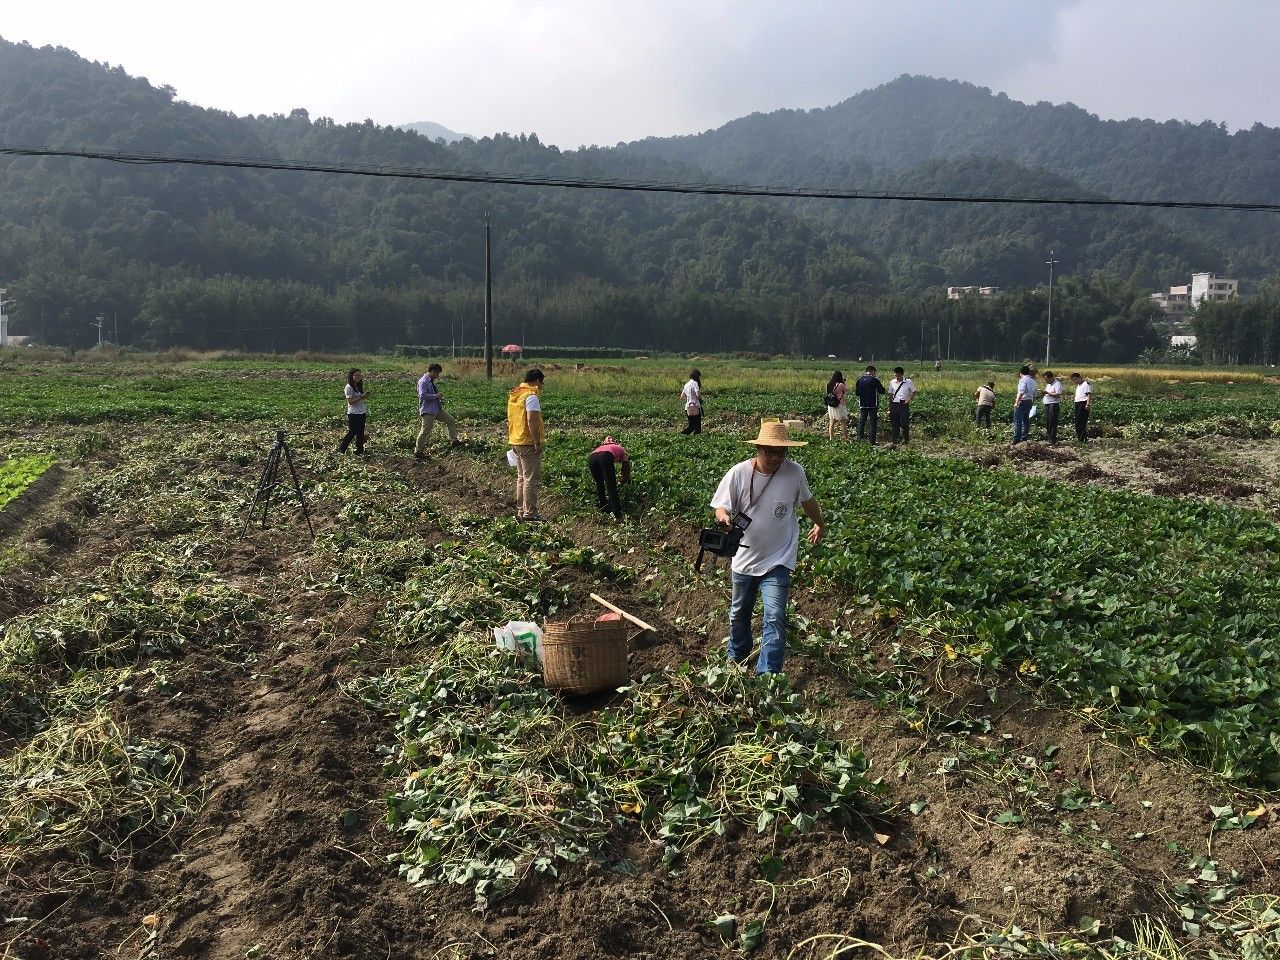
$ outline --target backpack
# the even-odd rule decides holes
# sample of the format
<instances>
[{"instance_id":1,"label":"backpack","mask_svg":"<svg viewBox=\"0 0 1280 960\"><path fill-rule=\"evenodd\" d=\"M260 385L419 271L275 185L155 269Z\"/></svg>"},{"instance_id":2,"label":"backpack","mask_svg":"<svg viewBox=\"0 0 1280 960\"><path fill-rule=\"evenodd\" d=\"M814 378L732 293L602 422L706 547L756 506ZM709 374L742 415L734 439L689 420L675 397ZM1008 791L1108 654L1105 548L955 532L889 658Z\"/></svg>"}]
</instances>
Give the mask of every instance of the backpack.
<instances>
[{"instance_id":1,"label":"backpack","mask_svg":"<svg viewBox=\"0 0 1280 960\"><path fill-rule=\"evenodd\" d=\"M828 390L824 399L826 406L831 407L838 407L841 401L833 388Z\"/></svg>"}]
</instances>

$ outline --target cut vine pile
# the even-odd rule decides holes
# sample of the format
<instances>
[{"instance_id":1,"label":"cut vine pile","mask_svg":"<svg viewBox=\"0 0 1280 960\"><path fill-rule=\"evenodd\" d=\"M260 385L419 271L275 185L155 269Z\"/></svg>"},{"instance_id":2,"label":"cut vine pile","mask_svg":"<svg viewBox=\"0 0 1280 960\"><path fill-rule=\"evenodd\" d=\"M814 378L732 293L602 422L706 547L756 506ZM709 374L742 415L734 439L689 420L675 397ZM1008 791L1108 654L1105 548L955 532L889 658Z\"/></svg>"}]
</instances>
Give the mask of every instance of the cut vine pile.
<instances>
[{"instance_id":1,"label":"cut vine pile","mask_svg":"<svg viewBox=\"0 0 1280 960\"><path fill-rule=\"evenodd\" d=\"M545 526L515 522L502 446L484 425L463 445L415 463L408 424L377 434L364 461L334 454L333 438L299 424L293 442L318 530L314 541L291 504L273 507L268 529L246 528L244 512L275 430L251 423L95 426L69 417L11 430L10 462L58 462L62 486L12 533L0 646L0 954L7 958L188 957L695 957L1124 960L1260 960L1280 953L1280 742L1280 660L1280 531L1262 511L1023 476L1022 464L873 451L818 439L798 454L831 521L825 544L802 552L785 677L759 679L724 662L728 584L721 568L693 577L693 534L717 478L746 452L738 432L688 437L645 429L621 436L636 460L620 527L595 513L585 462L606 415L577 399L578 428L554 435L546 457ZM658 627L633 645L629 685L589 697L563 697L544 688L535 663L494 647L493 626L598 613L589 593L603 593ZM1097 481L1086 456L1035 464ZM197 395L211 384L182 383L171 392Z\"/></svg>"}]
</instances>

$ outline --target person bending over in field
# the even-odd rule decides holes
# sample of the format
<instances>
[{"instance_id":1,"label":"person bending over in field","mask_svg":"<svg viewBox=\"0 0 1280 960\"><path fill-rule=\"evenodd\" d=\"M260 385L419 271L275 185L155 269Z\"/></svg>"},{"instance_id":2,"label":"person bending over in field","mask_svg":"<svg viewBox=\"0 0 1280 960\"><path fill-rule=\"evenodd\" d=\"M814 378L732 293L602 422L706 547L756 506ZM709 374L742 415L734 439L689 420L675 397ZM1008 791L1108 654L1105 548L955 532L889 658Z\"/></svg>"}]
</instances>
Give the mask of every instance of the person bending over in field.
<instances>
[{"instance_id":1,"label":"person bending over in field","mask_svg":"<svg viewBox=\"0 0 1280 960\"><path fill-rule=\"evenodd\" d=\"M974 395L976 402L976 424L978 428L992 429L992 414L995 402L995 382L990 380L987 384L979 386Z\"/></svg>"},{"instance_id":2,"label":"person bending over in field","mask_svg":"<svg viewBox=\"0 0 1280 960\"><path fill-rule=\"evenodd\" d=\"M353 439L355 442L355 452L357 456L364 456L366 414L366 393L360 369L352 368L348 374L344 392L347 408L348 429L338 448L339 452L345 453Z\"/></svg>"},{"instance_id":3,"label":"person bending over in field","mask_svg":"<svg viewBox=\"0 0 1280 960\"><path fill-rule=\"evenodd\" d=\"M748 528L731 562L732 596L729 617L728 658L737 663L745 663L753 647L752 618L757 596L763 594L763 614L760 650L756 664L756 673L780 673L785 654L786 610L791 574L798 561L799 527L795 511L798 505L812 522L806 539L816 546L825 531L820 506L811 493L803 466L788 459L788 449L807 445L789 438L786 427L780 423L761 423L758 438L746 442L756 446L753 458L733 466L723 477L710 503L718 522L730 528L741 514L750 519Z\"/></svg>"},{"instance_id":4,"label":"person bending over in field","mask_svg":"<svg viewBox=\"0 0 1280 960\"><path fill-rule=\"evenodd\" d=\"M522 383L513 388L509 393L507 410L508 420L508 440L516 459L517 476L516 485L516 507L518 519L531 522L542 522L543 518L538 512L538 501L542 455L545 438L545 431L540 402L540 392L544 382L544 372L535 368L527 372Z\"/></svg>"},{"instance_id":5,"label":"person bending over in field","mask_svg":"<svg viewBox=\"0 0 1280 960\"><path fill-rule=\"evenodd\" d=\"M687 424L681 433L685 435L700 434L703 408L700 371L696 368L691 371L689 379L681 390L681 397L685 413L687 417Z\"/></svg>"},{"instance_id":6,"label":"person bending over in field","mask_svg":"<svg viewBox=\"0 0 1280 960\"><path fill-rule=\"evenodd\" d=\"M421 460L425 458L425 449L437 419L447 427L452 445L459 444L458 426L456 420L443 408L443 399L436 382L442 374L442 365L433 362L418 382L417 388L419 400L420 428L415 445L415 459Z\"/></svg>"},{"instance_id":7,"label":"person bending over in field","mask_svg":"<svg viewBox=\"0 0 1280 960\"><path fill-rule=\"evenodd\" d=\"M611 436L606 436L602 444L592 451L588 459L589 470L595 482L597 499L597 508L603 513L612 513L616 522L621 523L623 518L618 491L617 464L621 464L623 485L630 481L631 460L626 449Z\"/></svg>"}]
</instances>

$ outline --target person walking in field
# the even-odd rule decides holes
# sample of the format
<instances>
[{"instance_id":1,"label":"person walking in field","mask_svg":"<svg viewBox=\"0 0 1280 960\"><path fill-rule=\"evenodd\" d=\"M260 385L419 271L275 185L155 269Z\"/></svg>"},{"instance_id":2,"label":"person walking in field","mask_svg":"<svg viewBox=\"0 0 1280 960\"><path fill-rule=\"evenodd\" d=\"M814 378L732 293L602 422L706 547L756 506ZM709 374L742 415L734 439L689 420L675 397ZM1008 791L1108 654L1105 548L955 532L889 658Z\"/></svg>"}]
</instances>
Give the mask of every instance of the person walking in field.
<instances>
[{"instance_id":1,"label":"person walking in field","mask_svg":"<svg viewBox=\"0 0 1280 960\"><path fill-rule=\"evenodd\" d=\"M597 499L597 508L603 513L611 513L617 523L621 523L623 518L618 489L617 465L621 463L623 484L629 483L631 463L629 455L625 448L611 436L606 436L601 444L590 453L588 460L589 470L595 482Z\"/></svg>"},{"instance_id":2,"label":"person walking in field","mask_svg":"<svg viewBox=\"0 0 1280 960\"><path fill-rule=\"evenodd\" d=\"M526 373L523 381L509 392L507 407L508 425L508 440L516 460L517 477L515 498L518 519L529 522L542 522L544 518L538 513L541 462L545 437L545 429L539 395L544 382L544 373L535 367Z\"/></svg>"},{"instance_id":3,"label":"person walking in field","mask_svg":"<svg viewBox=\"0 0 1280 960\"><path fill-rule=\"evenodd\" d=\"M869 443L875 446L878 422L878 407L879 397L887 393L886 389L879 379L874 365L868 365L864 374L855 382L855 393L859 400L860 414L856 436L858 441L862 441L869 425Z\"/></svg>"},{"instance_id":4,"label":"person walking in field","mask_svg":"<svg viewBox=\"0 0 1280 960\"><path fill-rule=\"evenodd\" d=\"M1093 397L1093 389L1090 381L1082 377L1079 373L1073 372L1070 376L1070 380L1075 387L1074 402L1074 425L1078 441L1084 443L1088 441L1087 434L1087 429Z\"/></svg>"},{"instance_id":5,"label":"person walking in field","mask_svg":"<svg viewBox=\"0 0 1280 960\"><path fill-rule=\"evenodd\" d=\"M425 374L418 380L417 389L419 401L420 428L415 445L415 459L421 460L425 458L425 450L436 421L442 421L448 430L451 442L456 446L459 442L458 425L454 418L443 408L443 399L436 382L442 373L442 366L437 363L432 363Z\"/></svg>"},{"instance_id":6,"label":"person walking in field","mask_svg":"<svg viewBox=\"0 0 1280 960\"><path fill-rule=\"evenodd\" d=\"M791 439L783 423L762 423L757 438L745 442L755 446L755 456L730 468L720 482L711 501L718 523L731 527L739 514L750 518L746 533L731 562L732 594L729 616L728 658L738 664L745 663L753 646L752 619L757 597L763 595L762 635L755 673L781 673L785 651L787 603L791 576L798 559L799 527L795 509L799 507L813 524L806 537L811 545L819 543L825 531L821 509L809 488L803 466L787 458L790 449L807 445Z\"/></svg>"},{"instance_id":7,"label":"person walking in field","mask_svg":"<svg viewBox=\"0 0 1280 960\"><path fill-rule=\"evenodd\" d=\"M834 439L834 428L837 422L841 424L843 432L843 439L849 440L848 425L849 412L845 400L848 389L841 371L835 370L827 385L825 397L828 419L828 440Z\"/></svg>"},{"instance_id":8,"label":"person walking in field","mask_svg":"<svg viewBox=\"0 0 1280 960\"><path fill-rule=\"evenodd\" d=\"M355 455L364 456L366 418L367 414L366 403L366 394L361 371L353 367L348 374L344 392L347 408L348 429L338 448L339 452L345 453L353 440L355 441Z\"/></svg>"},{"instance_id":9,"label":"person walking in field","mask_svg":"<svg viewBox=\"0 0 1280 960\"><path fill-rule=\"evenodd\" d=\"M1057 437L1063 385L1061 381L1056 378L1052 371L1045 371L1043 375L1045 385L1043 389L1039 391L1043 399L1044 411L1044 426L1047 442L1055 445L1058 441Z\"/></svg>"},{"instance_id":10,"label":"person walking in field","mask_svg":"<svg viewBox=\"0 0 1280 960\"><path fill-rule=\"evenodd\" d=\"M702 401L701 376L699 370L695 368L691 372L688 380L682 389L681 394L684 411L687 417L687 424L681 433L685 435L700 434L703 408Z\"/></svg>"},{"instance_id":11,"label":"person walking in field","mask_svg":"<svg viewBox=\"0 0 1280 960\"><path fill-rule=\"evenodd\" d=\"M992 414L995 402L995 382L991 381L979 387L975 392L976 408L976 423L979 428L992 429Z\"/></svg>"},{"instance_id":12,"label":"person walking in field","mask_svg":"<svg viewBox=\"0 0 1280 960\"><path fill-rule=\"evenodd\" d=\"M906 377L903 367L896 367L888 390L890 405L891 444L897 446L900 437L904 445L909 442L910 418L910 403L916 391L913 381Z\"/></svg>"},{"instance_id":13,"label":"person walking in field","mask_svg":"<svg viewBox=\"0 0 1280 960\"><path fill-rule=\"evenodd\" d=\"M1012 444L1015 445L1028 439L1031 412L1037 392L1037 387L1029 366L1024 365L1020 370L1013 410L1013 431Z\"/></svg>"}]
</instances>

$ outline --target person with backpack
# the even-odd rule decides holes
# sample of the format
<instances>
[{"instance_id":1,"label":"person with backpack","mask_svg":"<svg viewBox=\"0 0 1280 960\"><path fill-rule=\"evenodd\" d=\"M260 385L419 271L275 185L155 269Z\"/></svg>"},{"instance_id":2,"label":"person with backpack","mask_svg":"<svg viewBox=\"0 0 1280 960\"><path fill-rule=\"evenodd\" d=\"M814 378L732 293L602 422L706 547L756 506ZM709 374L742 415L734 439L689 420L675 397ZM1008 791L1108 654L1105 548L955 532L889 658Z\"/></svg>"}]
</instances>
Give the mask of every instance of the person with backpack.
<instances>
[{"instance_id":1,"label":"person with backpack","mask_svg":"<svg viewBox=\"0 0 1280 960\"><path fill-rule=\"evenodd\" d=\"M860 414L856 437L858 441L862 440L869 424L869 443L875 446L878 426L878 398L887 393L886 388L878 378L875 365L868 365L864 373L855 384L855 393L859 400Z\"/></svg>"},{"instance_id":2,"label":"person with backpack","mask_svg":"<svg viewBox=\"0 0 1280 960\"><path fill-rule=\"evenodd\" d=\"M910 417L910 403L916 391L913 381L906 377L903 367L896 367L888 390L890 399L891 444L896 446L901 436L901 442L905 444L909 442Z\"/></svg>"},{"instance_id":3,"label":"person with backpack","mask_svg":"<svg viewBox=\"0 0 1280 960\"><path fill-rule=\"evenodd\" d=\"M835 370L827 385L824 400L826 405L828 418L828 440L834 439L834 426L838 421L842 426L844 439L849 440L848 427L848 420L849 414L845 399L848 389L841 371Z\"/></svg>"},{"instance_id":4,"label":"person with backpack","mask_svg":"<svg viewBox=\"0 0 1280 960\"><path fill-rule=\"evenodd\" d=\"M597 498L597 508L603 513L612 513L616 522L621 523L623 518L618 491L617 464L621 464L623 484L629 483L631 462L627 450L611 436L606 436L601 444L592 451L588 459L589 470L595 482Z\"/></svg>"},{"instance_id":5,"label":"person with backpack","mask_svg":"<svg viewBox=\"0 0 1280 960\"><path fill-rule=\"evenodd\" d=\"M683 435L700 434L703 408L701 386L700 371L696 368L691 371L689 379L681 390L681 397L688 422L681 432Z\"/></svg>"},{"instance_id":6,"label":"person with backpack","mask_svg":"<svg viewBox=\"0 0 1280 960\"><path fill-rule=\"evenodd\" d=\"M456 446L460 443L457 421L443 408L443 399L436 382L442 374L442 366L438 363L432 363L425 374L418 380L417 389L419 401L420 429L416 439L414 457L418 460L425 460L425 449L437 419L444 424L448 431L451 443Z\"/></svg>"}]
</instances>

